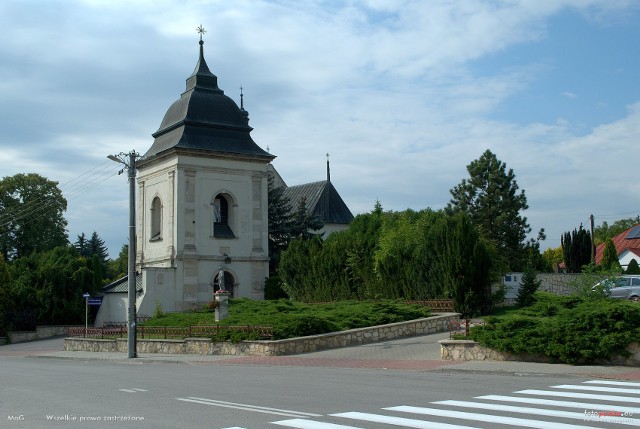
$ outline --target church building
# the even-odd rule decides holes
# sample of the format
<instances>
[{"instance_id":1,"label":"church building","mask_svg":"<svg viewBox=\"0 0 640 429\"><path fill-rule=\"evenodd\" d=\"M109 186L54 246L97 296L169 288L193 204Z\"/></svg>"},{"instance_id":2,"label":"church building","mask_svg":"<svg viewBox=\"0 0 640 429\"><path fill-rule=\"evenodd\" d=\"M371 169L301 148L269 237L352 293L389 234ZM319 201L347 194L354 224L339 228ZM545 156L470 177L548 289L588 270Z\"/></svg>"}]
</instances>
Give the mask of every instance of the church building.
<instances>
[{"instance_id":1,"label":"church building","mask_svg":"<svg viewBox=\"0 0 640 429\"><path fill-rule=\"evenodd\" d=\"M138 182L136 262L137 280L137 314L151 316L158 305L168 312L190 310L211 301L213 292L220 289L230 291L231 297L264 298L264 283L269 274L268 236L268 171L273 169L271 162L275 157L258 146L252 139L248 113L241 102L240 107L218 87L217 77L210 71L204 57L202 36L199 42L199 58L193 73L186 79L186 89L167 111L158 130L153 135L155 141L137 162ZM126 321L126 280L122 279L105 288L103 302L96 319L96 325L109 321ZM353 216L328 180L325 184L329 193L334 192L341 203L342 218L348 224Z\"/></svg>"}]
</instances>

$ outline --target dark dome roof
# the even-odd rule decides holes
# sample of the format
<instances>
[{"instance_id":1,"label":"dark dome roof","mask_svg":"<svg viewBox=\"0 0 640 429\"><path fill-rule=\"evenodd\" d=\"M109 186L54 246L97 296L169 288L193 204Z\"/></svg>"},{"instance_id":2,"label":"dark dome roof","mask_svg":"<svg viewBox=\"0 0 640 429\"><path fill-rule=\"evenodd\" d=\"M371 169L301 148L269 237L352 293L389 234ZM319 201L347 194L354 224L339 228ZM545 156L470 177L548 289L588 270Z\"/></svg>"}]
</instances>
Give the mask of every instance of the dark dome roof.
<instances>
[{"instance_id":1,"label":"dark dome roof","mask_svg":"<svg viewBox=\"0 0 640 429\"><path fill-rule=\"evenodd\" d=\"M261 149L251 138L250 133L252 129L248 124L248 112L241 108L218 87L217 78L209 69L203 56L203 43L201 39L199 60L192 74L186 81L186 89L179 99L172 104L165 115L157 132L153 133L154 143L142 159L148 159L174 148L179 148L262 158L268 161L275 157Z\"/></svg>"}]
</instances>

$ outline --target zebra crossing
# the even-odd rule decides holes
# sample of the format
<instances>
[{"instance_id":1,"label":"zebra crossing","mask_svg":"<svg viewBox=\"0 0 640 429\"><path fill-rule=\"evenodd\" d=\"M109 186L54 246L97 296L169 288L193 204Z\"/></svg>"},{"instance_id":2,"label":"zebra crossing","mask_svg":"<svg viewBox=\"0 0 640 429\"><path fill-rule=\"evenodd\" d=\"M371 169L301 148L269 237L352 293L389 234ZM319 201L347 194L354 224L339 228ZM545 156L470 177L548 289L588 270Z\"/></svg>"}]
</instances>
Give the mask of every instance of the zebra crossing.
<instances>
[{"instance_id":1,"label":"zebra crossing","mask_svg":"<svg viewBox=\"0 0 640 429\"><path fill-rule=\"evenodd\" d=\"M377 427L395 427L435 429L471 429L492 428L496 425L543 429L608 428L631 426L640 428L640 383L602 380L591 380L578 384L567 384L551 386L545 390L528 389L516 391L509 395L484 395L475 397L471 400L443 400L430 402L424 406L400 405L381 408L379 412L369 413L354 411L329 414L321 418L297 416L289 419L272 421L271 424L286 428L307 429L368 429L367 424L373 424Z\"/></svg>"}]
</instances>

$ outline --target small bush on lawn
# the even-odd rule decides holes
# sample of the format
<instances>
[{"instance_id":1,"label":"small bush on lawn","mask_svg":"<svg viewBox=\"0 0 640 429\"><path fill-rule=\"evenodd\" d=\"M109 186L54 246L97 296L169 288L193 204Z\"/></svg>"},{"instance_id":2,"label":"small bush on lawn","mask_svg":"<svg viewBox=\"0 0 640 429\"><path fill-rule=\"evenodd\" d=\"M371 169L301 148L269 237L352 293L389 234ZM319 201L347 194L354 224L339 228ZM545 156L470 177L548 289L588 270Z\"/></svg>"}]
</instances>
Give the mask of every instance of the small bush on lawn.
<instances>
[{"instance_id":1,"label":"small bush on lawn","mask_svg":"<svg viewBox=\"0 0 640 429\"><path fill-rule=\"evenodd\" d=\"M587 299L582 301L575 297L555 297L551 295L538 293L535 304L519 311L514 311L500 317L487 317L485 326L474 327L469 334L471 338L486 346L501 351L522 354L544 355L555 361L573 364L585 364L607 359L615 355L628 356L626 349L631 342L640 342L640 306L634 303L607 299L599 300Z\"/></svg>"}]
</instances>

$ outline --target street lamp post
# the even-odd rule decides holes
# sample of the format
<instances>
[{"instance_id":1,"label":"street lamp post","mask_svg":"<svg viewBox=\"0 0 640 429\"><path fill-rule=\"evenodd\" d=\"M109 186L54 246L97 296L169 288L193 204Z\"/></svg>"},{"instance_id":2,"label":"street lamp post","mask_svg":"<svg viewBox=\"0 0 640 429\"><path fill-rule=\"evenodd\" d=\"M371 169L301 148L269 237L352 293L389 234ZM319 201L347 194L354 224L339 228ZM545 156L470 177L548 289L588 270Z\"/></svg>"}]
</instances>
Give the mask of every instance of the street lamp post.
<instances>
[{"instance_id":1,"label":"street lamp post","mask_svg":"<svg viewBox=\"0 0 640 429\"><path fill-rule=\"evenodd\" d=\"M128 170L128 175L130 188L129 215L129 237L128 260L128 321L127 325L128 337L128 358L137 358L136 335L137 324L136 307L136 279L135 266L136 244L135 213L135 188L136 166L136 158L140 157L134 150L127 154L123 153L116 155L108 155L109 159L125 165Z\"/></svg>"}]
</instances>

